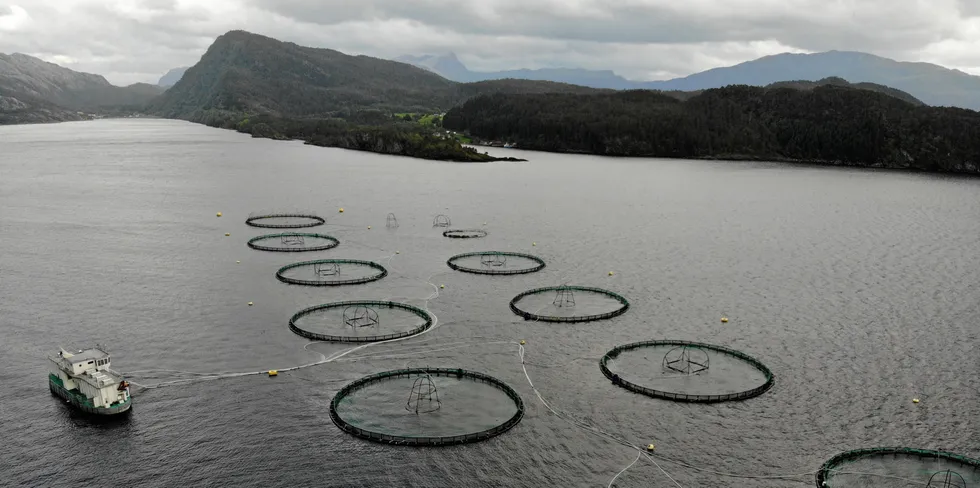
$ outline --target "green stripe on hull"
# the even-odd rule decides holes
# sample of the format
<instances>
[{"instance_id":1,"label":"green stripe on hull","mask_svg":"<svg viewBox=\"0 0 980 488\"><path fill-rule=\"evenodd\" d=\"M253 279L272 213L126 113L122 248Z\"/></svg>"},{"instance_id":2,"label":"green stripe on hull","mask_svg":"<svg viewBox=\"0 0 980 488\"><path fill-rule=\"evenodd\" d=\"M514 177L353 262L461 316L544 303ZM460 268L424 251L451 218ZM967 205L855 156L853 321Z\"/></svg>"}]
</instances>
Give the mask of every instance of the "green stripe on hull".
<instances>
[{"instance_id":1,"label":"green stripe on hull","mask_svg":"<svg viewBox=\"0 0 980 488\"><path fill-rule=\"evenodd\" d=\"M84 412L96 415L112 415L124 413L130 410L132 402L132 397L121 403L108 407L97 407L77 389L68 390L64 385L63 381L56 374L49 374L49 387L52 392L66 401L73 406Z\"/></svg>"}]
</instances>

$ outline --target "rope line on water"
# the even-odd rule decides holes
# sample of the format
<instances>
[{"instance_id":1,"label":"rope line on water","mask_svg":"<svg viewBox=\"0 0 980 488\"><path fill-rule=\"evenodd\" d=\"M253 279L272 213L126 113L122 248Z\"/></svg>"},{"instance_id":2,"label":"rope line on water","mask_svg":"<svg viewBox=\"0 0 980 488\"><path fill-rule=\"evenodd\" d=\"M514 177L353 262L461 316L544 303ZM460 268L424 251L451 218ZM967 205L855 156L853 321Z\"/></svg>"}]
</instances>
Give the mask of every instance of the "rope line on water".
<instances>
[{"instance_id":1,"label":"rope line on water","mask_svg":"<svg viewBox=\"0 0 980 488\"><path fill-rule=\"evenodd\" d=\"M645 454L642 448L631 443L612 434L599 430L579 421L572 419L551 407L534 385L526 368L525 359L525 349L523 345L518 344L522 369L530 386L541 403L550 411L555 415L572 424L596 434L607 438L622 445L635 449L641 454ZM669 479L679 488L684 488L653 459L647 453L646 457Z\"/></svg>"},{"instance_id":2,"label":"rope line on water","mask_svg":"<svg viewBox=\"0 0 980 488\"><path fill-rule=\"evenodd\" d=\"M286 372L308 368L336 361L352 353L366 348L383 344L389 344L420 337L438 328L440 324L437 317L429 307L429 302L439 297L439 288L430 279L442 273L435 273L422 281L433 288L433 292L428 296L422 299L424 303L423 309L433 318L433 326L415 335L364 344L335 353L329 356L320 353L321 360L296 366L277 369L277 371ZM162 387L178 385L195 382L266 374L268 370L230 373L186 373L200 375L196 378L189 378L163 382L151 385L146 385L131 381L129 383L144 389L154 389ZM304 350L310 345L321 342L312 342L304 346ZM389 264L395 253L387 257Z\"/></svg>"},{"instance_id":3,"label":"rope line on water","mask_svg":"<svg viewBox=\"0 0 980 488\"><path fill-rule=\"evenodd\" d=\"M624 473L637 462L638 462L643 452L638 450L636 458L628 465L616 474L610 481L607 486L607 488L612 488L613 485L616 479Z\"/></svg>"}]
</instances>

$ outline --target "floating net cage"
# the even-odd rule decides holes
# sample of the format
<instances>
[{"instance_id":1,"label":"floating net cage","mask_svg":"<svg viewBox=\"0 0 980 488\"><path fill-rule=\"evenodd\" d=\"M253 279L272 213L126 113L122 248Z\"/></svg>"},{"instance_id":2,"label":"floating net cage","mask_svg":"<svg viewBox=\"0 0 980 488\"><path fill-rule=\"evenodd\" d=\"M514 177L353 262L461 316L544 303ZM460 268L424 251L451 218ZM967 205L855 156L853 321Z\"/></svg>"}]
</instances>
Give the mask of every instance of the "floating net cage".
<instances>
[{"instance_id":1,"label":"floating net cage","mask_svg":"<svg viewBox=\"0 0 980 488\"><path fill-rule=\"evenodd\" d=\"M374 342L412 336L420 333L433 326L433 320L430 314L421 308L399 302L360 300L328 303L306 308L295 313L289 320L289 327L291 331L305 338L316 341L349 342Z\"/></svg>"},{"instance_id":2,"label":"floating net cage","mask_svg":"<svg viewBox=\"0 0 980 488\"><path fill-rule=\"evenodd\" d=\"M360 304L345 307L343 314L343 320L346 325L353 328L376 327L380 326L380 318L378 312L374 309L367 305Z\"/></svg>"},{"instance_id":3,"label":"floating net cage","mask_svg":"<svg viewBox=\"0 0 980 488\"><path fill-rule=\"evenodd\" d=\"M974 488L980 486L980 460L970 458L953 453L902 447L878 447L853 450L840 453L825 462L816 473L816 485L821 488L834 487L890 488L894 486L932 488Z\"/></svg>"},{"instance_id":4,"label":"floating net cage","mask_svg":"<svg viewBox=\"0 0 980 488\"><path fill-rule=\"evenodd\" d=\"M295 235L285 234L281 236L281 244L284 246L305 246L305 237L302 235Z\"/></svg>"},{"instance_id":5,"label":"floating net cage","mask_svg":"<svg viewBox=\"0 0 980 488\"><path fill-rule=\"evenodd\" d=\"M495 267L502 267L506 265L507 257L506 255L496 254L486 254L480 256L480 264L484 267L491 269Z\"/></svg>"},{"instance_id":6,"label":"floating net cage","mask_svg":"<svg viewBox=\"0 0 980 488\"><path fill-rule=\"evenodd\" d=\"M591 287L562 285L562 286L538 288L526 291L513 298L510 303L510 310L527 320L547 322L585 322L612 318L624 314L631 306L626 298L607 290Z\"/></svg>"},{"instance_id":7,"label":"floating net cage","mask_svg":"<svg viewBox=\"0 0 980 488\"><path fill-rule=\"evenodd\" d=\"M247 245L252 249L277 252L300 252L319 251L331 249L339 245L339 241L334 237L322 234L306 233L281 233L279 234L270 234L258 236L247 241ZM273 242L279 242L275 245L271 244Z\"/></svg>"},{"instance_id":8,"label":"floating net cage","mask_svg":"<svg viewBox=\"0 0 980 488\"><path fill-rule=\"evenodd\" d=\"M287 229L294 228L307 228L322 225L326 222L324 218L318 216L310 213L273 213L257 214L253 213L245 220L246 224L253 227Z\"/></svg>"},{"instance_id":9,"label":"floating net cage","mask_svg":"<svg viewBox=\"0 0 980 488\"><path fill-rule=\"evenodd\" d=\"M453 229L442 232L444 237L461 239L474 238L482 238L487 236L488 232L482 229Z\"/></svg>"},{"instance_id":10,"label":"floating net cage","mask_svg":"<svg viewBox=\"0 0 980 488\"><path fill-rule=\"evenodd\" d=\"M683 345L670 349L664 356L662 362L662 367L665 372L669 372L685 374L698 374L709 369L710 358L705 350L697 346Z\"/></svg>"},{"instance_id":11,"label":"floating net cage","mask_svg":"<svg viewBox=\"0 0 980 488\"><path fill-rule=\"evenodd\" d=\"M949 470L935 472L930 478L927 485L927 488L967 488L967 483L964 477L955 471Z\"/></svg>"},{"instance_id":12,"label":"floating net cage","mask_svg":"<svg viewBox=\"0 0 980 488\"><path fill-rule=\"evenodd\" d=\"M555 297L552 303L555 306L560 308L565 307L574 307L575 303L574 296L574 289L565 286L555 289Z\"/></svg>"},{"instance_id":13,"label":"floating net cage","mask_svg":"<svg viewBox=\"0 0 980 488\"><path fill-rule=\"evenodd\" d=\"M336 276L341 274L340 263L335 261L325 262L320 261L313 264L313 274L319 277Z\"/></svg>"},{"instance_id":14,"label":"floating net cage","mask_svg":"<svg viewBox=\"0 0 980 488\"><path fill-rule=\"evenodd\" d=\"M545 263L541 258L528 254L510 252L486 251L459 254L451 257L446 264L453 270L471 273L493 275L509 275L533 273L545 269Z\"/></svg>"},{"instance_id":15,"label":"floating net cage","mask_svg":"<svg viewBox=\"0 0 980 488\"><path fill-rule=\"evenodd\" d=\"M394 213L389 213L386 217L386 227L389 228L395 228L399 227L399 223Z\"/></svg>"},{"instance_id":16,"label":"floating net cage","mask_svg":"<svg viewBox=\"0 0 980 488\"><path fill-rule=\"evenodd\" d=\"M433 222L433 227L449 227L451 224L451 219L447 215L441 214L434 217Z\"/></svg>"},{"instance_id":17,"label":"floating net cage","mask_svg":"<svg viewBox=\"0 0 980 488\"><path fill-rule=\"evenodd\" d=\"M376 442L395 445L424 446L442 446L463 444L485 440L505 432L520 422L526 409L518 393L502 381L483 373L453 368L408 368L374 374L357 380L343 387L330 402L330 414L332 421L342 430L352 435Z\"/></svg>"},{"instance_id":18,"label":"floating net cage","mask_svg":"<svg viewBox=\"0 0 980 488\"><path fill-rule=\"evenodd\" d=\"M379 280L387 276L388 272L386 268L380 264L370 261L339 259L323 259L295 263L284 266L277 271L276 278L285 283L310 286L332 286L361 284Z\"/></svg>"},{"instance_id":19,"label":"floating net cage","mask_svg":"<svg viewBox=\"0 0 980 488\"><path fill-rule=\"evenodd\" d=\"M615 347L600 359L600 369L613 384L634 392L656 398L693 403L712 403L747 399L763 394L774 385L774 376L767 366L756 359L742 352L721 346L695 342L672 340L657 340L632 343ZM651 373L650 363L660 359L661 365L659 374ZM657 386L645 386L639 383L653 384Z\"/></svg>"},{"instance_id":20,"label":"floating net cage","mask_svg":"<svg viewBox=\"0 0 980 488\"><path fill-rule=\"evenodd\" d=\"M435 412L441 408L441 401L439 400L438 391L430 375L425 374L414 380L411 392L405 406L406 410L418 414Z\"/></svg>"}]
</instances>

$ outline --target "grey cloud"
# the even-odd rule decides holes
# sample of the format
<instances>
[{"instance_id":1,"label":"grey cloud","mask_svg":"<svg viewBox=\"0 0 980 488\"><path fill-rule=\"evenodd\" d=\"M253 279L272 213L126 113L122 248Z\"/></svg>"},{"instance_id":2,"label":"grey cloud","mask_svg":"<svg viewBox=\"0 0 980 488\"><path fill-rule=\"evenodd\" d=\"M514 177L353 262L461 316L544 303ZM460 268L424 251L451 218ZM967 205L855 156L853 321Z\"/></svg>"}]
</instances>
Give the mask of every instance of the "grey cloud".
<instances>
[{"instance_id":1,"label":"grey cloud","mask_svg":"<svg viewBox=\"0 0 980 488\"><path fill-rule=\"evenodd\" d=\"M151 10L166 11L172 11L176 10L177 6L177 0L140 0L138 3L140 6Z\"/></svg>"},{"instance_id":2,"label":"grey cloud","mask_svg":"<svg viewBox=\"0 0 980 488\"><path fill-rule=\"evenodd\" d=\"M75 8L69 16L62 15L50 5L54 2L34 1L26 10L34 21L21 31L8 33L0 32L0 50L22 52L52 60L72 69L106 75L113 83L126 84L138 81L153 82L170 68L194 62L223 30L221 24L196 11L178 11L176 2L169 0L144 0L135 4L139 13L131 15L100 2L95 2Z\"/></svg>"},{"instance_id":3,"label":"grey cloud","mask_svg":"<svg viewBox=\"0 0 980 488\"><path fill-rule=\"evenodd\" d=\"M867 51L903 60L918 60L958 66L980 66L980 24L980 0L866 0L842 2L819 0L485 0L201 0L131 0L123 3L100 0L0 0L0 35L0 51L32 53L75 69L104 74L113 82L154 81L172 67L193 65L217 36L231 29L242 29L301 44L381 57L455 51L471 69L490 70L524 67L581 67L613 70L630 77L649 79L680 75L789 50L818 51L831 49ZM20 15L15 5L26 10L29 16Z\"/></svg>"},{"instance_id":4,"label":"grey cloud","mask_svg":"<svg viewBox=\"0 0 980 488\"><path fill-rule=\"evenodd\" d=\"M957 0L957 5L959 12L963 15L967 17L980 17L980 1L976 0Z\"/></svg>"},{"instance_id":5,"label":"grey cloud","mask_svg":"<svg viewBox=\"0 0 980 488\"><path fill-rule=\"evenodd\" d=\"M823 0L790 0L777 3L767 0L759 0L760 8L735 9L732 5L752 2L724 0L632 2L625 1L610 5L604 0L581 0L572 4L585 7L580 14L568 5L544 5L540 2L508 0L429 0L414 2L399 0L364 0L351 7L347 0L246 0L253 6L300 21L329 26L354 21L406 19L471 34L528 36L533 37L601 42L686 44L704 42L745 41L773 39L808 50L848 49L855 50L871 50L885 47L903 49L917 47L940 36L953 36L957 33L949 27L941 11L916 0L865 0L849 11L834 12L834 5Z\"/></svg>"}]
</instances>

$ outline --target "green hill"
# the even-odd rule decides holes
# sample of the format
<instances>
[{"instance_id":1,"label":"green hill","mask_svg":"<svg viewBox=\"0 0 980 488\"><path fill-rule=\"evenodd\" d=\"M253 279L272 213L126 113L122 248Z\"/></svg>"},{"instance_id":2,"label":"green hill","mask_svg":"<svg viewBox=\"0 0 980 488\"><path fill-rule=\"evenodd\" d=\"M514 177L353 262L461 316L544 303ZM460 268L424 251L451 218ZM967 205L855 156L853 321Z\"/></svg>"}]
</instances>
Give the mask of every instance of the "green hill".
<instances>
[{"instance_id":1,"label":"green hill","mask_svg":"<svg viewBox=\"0 0 980 488\"><path fill-rule=\"evenodd\" d=\"M764 88L741 85L707 90L684 101L660 92L634 91L582 95L566 94L521 95L498 94L479 97L449 111L443 119L444 127L483 139L513 142L526 149L626 156L776 160L949 172L980 173L980 113L964 109L920 106L878 91L826 84L803 90L785 87Z\"/></svg>"},{"instance_id":2,"label":"green hill","mask_svg":"<svg viewBox=\"0 0 980 488\"><path fill-rule=\"evenodd\" d=\"M311 144L435 159L462 161L489 161L495 158L462 147L456 139L447 137L436 128L395 122L392 113L440 113L474 96L490 93L594 93L598 90L559 83L521 80L505 80L468 84L457 83L425 70L402 63L363 56L351 56L333 50L305 47L242 31L233 31L218 37L196 65L188 69L177 83L148 105L147 112L160 116L188 120L248 133L256 137L304 140Z\"/></svg>"},{"instance_id":3,"label":"green hill","mask_svg":"<svg viewBox=\"0 0 980 488\"><path fill-rule=\"evenodd\" d=\"M767 88L791 88L803 90L811 90L820 86L829 85L853 88L872 91L885 94L907 102L913 105L924 107L925 103L906 92L890 87L874 83L863 82L857 83L851 83L844 79L839 77L829 77L816 81L808 81L804 80L786 81L778 82L767 85Z\"/></svg>"},{"instance_id":4,"label":"green hill","mask_svg":"<svg viewBox=\"0 0 980 488\"><path fill-rule=\"evenodd\" d=\"M563 92L586 93L596 90L557 83L509 80L461 85L428 71L402 63L364 56L351 56L334 50L305 47L242 31L232 31L217 38L198 63L186 71L180 80L149 106L149 110L162 116L201 121L232 114L259 114L287 118L351 118L357 111L406 112L440 112L475 95L496 92L521 93Z\"/></svg>"}]
</instances>

